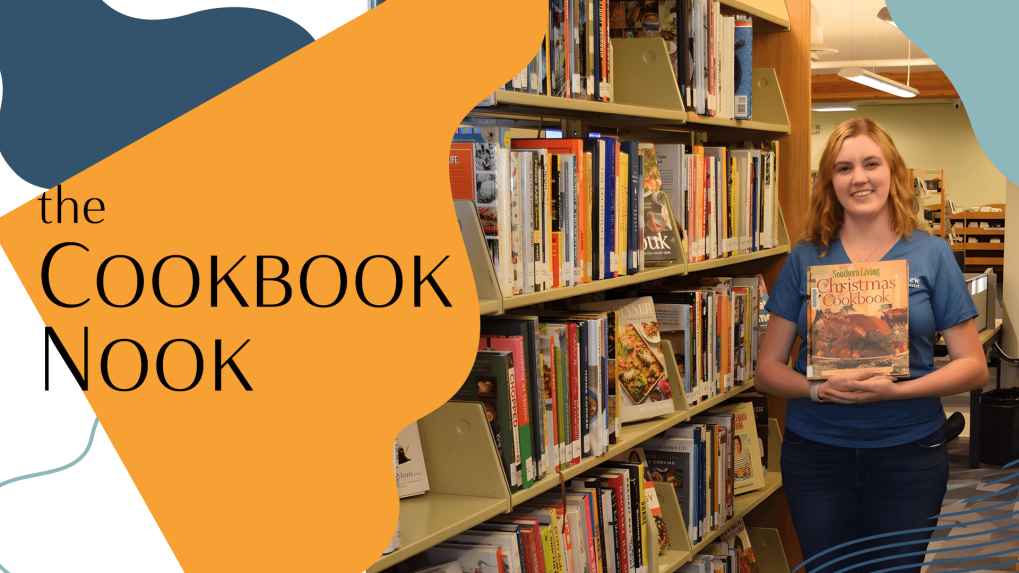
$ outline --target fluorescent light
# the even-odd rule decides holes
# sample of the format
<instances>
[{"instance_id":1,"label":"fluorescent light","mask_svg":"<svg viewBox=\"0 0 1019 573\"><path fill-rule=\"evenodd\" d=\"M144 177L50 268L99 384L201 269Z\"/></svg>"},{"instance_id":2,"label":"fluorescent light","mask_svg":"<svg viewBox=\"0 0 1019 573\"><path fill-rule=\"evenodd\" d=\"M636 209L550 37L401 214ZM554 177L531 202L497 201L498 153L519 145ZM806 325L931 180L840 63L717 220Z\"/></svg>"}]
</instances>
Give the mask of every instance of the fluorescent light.
<instances>
[{"instance_id":1,"label":"fluorescent light","mask_svg":"<svg viewBox=\"0 0 1019 573\"><path fill-rule=\"evenodd\" d=\"M811 111L857 111L857 105L853 103L837 102L815 102L811 104Z\"/></svg>"},{"instance_id":2,"label":"fluorescent light","mask_svg":"<svg viewBox=\"0 0 1019 573\"><path fill-rule=\"evenodd\" d=\"M881 20L894 27L898 28L898 27L892 18L887 7L883 7L877 14L877 18Z\"/></svg>"},{"instance_id":3,"label":"fluorescent light","mask_svg":"<svg viewBox=\"0 0 1019 573\"><path fill-rule=\"evenodd\" d=\"M845 68L839 71L838 75L844 78L900 97L909 98L917 96L920 92L915 89L860 68Z\"/></svg>"}]
</instances>

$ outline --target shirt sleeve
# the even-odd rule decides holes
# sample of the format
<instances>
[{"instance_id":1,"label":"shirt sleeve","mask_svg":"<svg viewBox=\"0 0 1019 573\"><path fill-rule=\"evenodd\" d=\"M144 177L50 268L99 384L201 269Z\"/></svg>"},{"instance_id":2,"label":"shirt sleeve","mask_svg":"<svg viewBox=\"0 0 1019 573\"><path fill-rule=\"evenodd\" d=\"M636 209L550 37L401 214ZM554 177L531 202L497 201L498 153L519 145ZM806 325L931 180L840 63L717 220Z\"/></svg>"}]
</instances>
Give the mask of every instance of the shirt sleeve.
<instances>
[{"instance_id":1,"label":"shirt sleeve","mask_svg":"<svg viewBox=\"0 0 1019 573\"><path fill-rule=\"evenodd\" d=\"M801 287L806 279L805 275L802 271L802 263L803 245L801 244L792 250L783 267L769 296L769 300L765 306L766 310L794 323L798 321L802 304L801 295Z\"/></svg>"},{"instance_id":2,"label":"shirt sleeve","mask_svg":"<svg viewBox=\"0 0 1019 573\"><path fill-rule=\"evenodd\" d=\"M973 302L964 277L947 243L936 241L937 255L935 259L937 269L931 295L931 305L938 330L945 330L977 316L979 314Z\"/></svg>"}]
</instances>

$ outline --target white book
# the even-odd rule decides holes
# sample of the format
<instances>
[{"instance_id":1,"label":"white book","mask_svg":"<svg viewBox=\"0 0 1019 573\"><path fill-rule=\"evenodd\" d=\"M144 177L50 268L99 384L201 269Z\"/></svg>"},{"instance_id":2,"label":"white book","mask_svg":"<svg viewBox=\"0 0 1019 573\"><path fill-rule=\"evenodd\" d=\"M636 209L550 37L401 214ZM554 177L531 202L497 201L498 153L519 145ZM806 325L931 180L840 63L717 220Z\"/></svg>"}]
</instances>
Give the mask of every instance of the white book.
<instances>
[{"instance_id":1,"label":"white book","mask_svg":"<svg viewBox=\"0 0 1019 573\"><path fill-rule=\"evenodd\" d=\"M612 527L615 523L616 515L612 510L612 504L613 492L606 489L601 492L602 501L601 505L602 509L601 522L603 529L604 550L606 558L606 573L618 573L616 569L615 550L615 541L614 532Z\"/></svg>"},{"instance_id":2,"label":"white book","mask_svg":"<svg viewBox=\"0 0 1019 573\"><path fill-rule=\"evenodd\" d=\"M521 560L516 534L512 533L495 531L469 530L463 533L449 538L448 542L460 543L468 545L495 545L502 549L504 573L522 573Z\"/></svg>"},{"instance_id":3,"label":"white book","mask_svg":"<svg viewBox=\"0 0 1019 573\"><path fill-rule=\"evenodd\" d=\"M511 174L510 149L499 147L496 154L497 164L496 168L497 184L497 231L499 260L497 270L500 288L503 297L513 296L513 288L511 218Z\"/></svg>"},{"instance_id":4,"label":"white book","mask_svg":"<svg viewBox=\"0 0 1019 573\"><path fill-rule=\"evenodd\" d=\"M543 290L552 289L551 239L551 185L550 181L551 173L551 154L546 150L538 150L542 157L544 168L542 186L542 275Z\"/></svg>"},{"instance_id":5,"label":"white book","mask_svg":"<svg viewBox=\"0 0 1019 573\"><path fill-rule=\"evenodd\" d=\"M523 270L522 293L533 293L536 282L536 272L534 256L534 221L533 217L534 211L533 162L534 151L519 151L520 163L520 176L522 241L521 246L521 265Z\"/></svg>"},{"instance_id":6,"label":"white book","mask_svg":"<svg viewBox=\"0 0 1019 573\"><path fill-rule=\"evenodd\" d=\"M446 562L455 560L459 563L462 573L499 573L499 562L496 558L501 552L501 547L493 545L471 545L447 542L439 544L422 552L432 562Z\"/></svg>"},{"instance_id":7,"label":"white book","mask_svg":"<svg viewBox=\"0 0 1019 573\"><path fill-rule=\"evenodd\" d=\"M415 421L402 430L397 436L398 476L398 491L400 499L423 494L429 490L429 485L424 457L417 422Z\"/></svg>"},{"instance_id":8,"label":"white book","mask_svg":"<svg viewBox=\"0 0 1019 573\"><path fill-rule=\"evenodd\" d=\"M512 294L522 294L524 282L523 261L523 201L521 183L522 170L520 159L520 152L511 150L510 157L510 220L512 283Z\"/></svg>"},{"instance_id":9,"label":"white book","mask_svg":"<svg viewBox=\"0 0 1019 573\"><path fill-rule=\"evenodd\" d=\"M749 150L734 150L729 153L736 161L736 166L738 177L734 177L733 184L737 186L735 211L736 217L736 254L744 254L748 252L748 234L749 230L747 202L748 198L751 162Z\"/></svg>"},{"instance_id":10,"label":"white book","mask_svg":"<svg viewBox=\"0 0 1019 573\"><path fill-rule=\"evenodd\" d=\"M706 92L705 79L703 71L707 68L704 61L706 36L707 0L691 0L695 3L693 7L694 49L694 93L695 113L700 114L706 114Z\"/></svg>"},{"instance_id":11,"label":"white book","mask_svg":"<svg viewBox=\"0 0 1019 573\"><path fill-rule=\"evenodd\" d=\"M716 116L723 116L722 109L723 105L722 88L722 48L724 35L722 23L723 19L720 2L716 1L713 2L714 6L714 36L715 40L714 44L715 56L715 82L716 102L715 104Z\"/></svg>"}]
</instances>

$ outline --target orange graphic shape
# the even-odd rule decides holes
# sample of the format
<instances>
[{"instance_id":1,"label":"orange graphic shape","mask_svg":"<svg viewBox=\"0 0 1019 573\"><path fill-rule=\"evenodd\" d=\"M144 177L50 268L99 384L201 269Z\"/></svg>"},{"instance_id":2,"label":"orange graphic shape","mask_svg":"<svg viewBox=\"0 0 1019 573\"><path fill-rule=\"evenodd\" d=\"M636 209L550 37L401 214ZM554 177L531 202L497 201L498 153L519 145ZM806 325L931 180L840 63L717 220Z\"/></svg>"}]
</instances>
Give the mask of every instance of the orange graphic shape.
<instances>
[{"instance_id":1,"label":"orange graphic shape","mask_svg":"<svg viewBox=\"0 0 1019 573\"><path fill-rule=\"evenodd\" d=\"M546 26L547 3L538 0L448 1L438 10L429 2L391 0L64 183L60 193L78 202L79 223L72 223L72 204L64 203L61 223L42 223L40 201L31 201L0 219L0 241L46 324L54 329L78 367L85 368L84 327L88 327L87 397L185 572L363 570L379 557L397 524L398 508L392 465L392 443L401 428L438 407L461 385L473 361L478 338L478 308L472 277L451 204L447 170L449 142L457 124L472 107L524 67L536 52ZM162 386L156 372L159 349L173 339L191 340L203 355L204 375L192 390L177 393ZM392 257L402 271L402 293L392 306L373 309L360 300L355 283L359 265L374 254ZM107 386L102 375L103 350L117 339L132 339L145 349L149 373L137 391L117 392ZM303 264L322 254L342 262L348 279L344 299L329 309L307 304L299 284ZM194 301L179 309L162 305L153 292L153 271L161 259L173 255L189 258L196 266L200 284ZM191 293L192 273L183 258L171 258L161 267L160 294L169 304L183 304ZM106 361L109 378L122 389L137 382L142 361L132 343L113 344ZM195 351L184 342L170 344L161 361L168 384L188 387L196 373ZM384 304L395 292L395 271L381 257L365 265L362 295L374 304ZM337 296L341 277L334 263L319 257L308 272L308 296L323 305ZM50 277L54 296L69 303L88 302L76 308L60 308L44 293L40 270L47 252L62 242L76 242L88 248L66 247L53 256ZM114 258L106 267L103 294L96 283L101 264L114 255L131 256L142 268L145 289L137 303L121 309L104 303L126 304L135 293L136 275L128 258ZM448 256L432 276L453 306L447 309L427 282L421 288L421 307L414 307L415 255L424 276ZM263 281L263 307L258 307L257 257L263 256L265 277L278 277L286 259L292 299L278 307L286 292L281 282ZM215 390L216 340L221 340L222 362L249 340L233 360L253 390L247 392L231 367L222 368L222 391ZM99 224L85 223L81 209L96 196L106 209L89 213ZM243 256L230 276L248 306L244 308L221 277ZM50 221L56 217L55 199L47 202ZM23 383L43 385L41 364L38 378ZM54 351L50 364L62 367Z\"/></svg>"}]
</instances>

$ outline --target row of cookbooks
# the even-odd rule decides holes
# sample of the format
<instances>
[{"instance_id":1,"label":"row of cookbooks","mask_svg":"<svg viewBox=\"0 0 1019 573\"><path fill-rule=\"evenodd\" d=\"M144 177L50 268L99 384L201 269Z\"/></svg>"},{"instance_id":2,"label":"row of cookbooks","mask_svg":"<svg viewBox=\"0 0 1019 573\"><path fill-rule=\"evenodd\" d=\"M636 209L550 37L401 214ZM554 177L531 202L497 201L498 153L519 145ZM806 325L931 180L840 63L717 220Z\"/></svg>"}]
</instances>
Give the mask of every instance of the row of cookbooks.
<instances>
[{"instance_id":1,"label":"row of cookbooks","mask_svg":"<svg viewBox=\"0 0 1019 573\"><path fill-rule=\"evenodd\" d=\"M674 546L655 488L653 454L639 447L625 451L613 459L572 479L562 489L539 496L515 506L513 510L446 540L401 563L396 572L437 573L635 573L651 573L650 564ZM726 521L703 552L692 557L688 571L699 573L743 573L755 570L756 564L742 518ZM677 530L674 535L686 534Z\"/></svg>"},{"instance_id":2,"label":"row of cookbooks","mask_svg":"<svg viewBox=\"0 0 1019 573\"><path fill-rule=\"evenodd\" d=\"M605 455L619 439L623 423L674 413L674 391L684 392L688 404L694 405L747 384L752 379L756 360L759 326L758 300L761 278L711 278L675 277L674 281L646 283L643 289L606 292L608 300L580 303L569 310L519 309L508 315L481 317L479 347L471 373L453 399L481 402L485 408L508 482L513 490L530 488L536 481L588 458ZM674 357L679 380L669 380L668 364ZM663 353L663 340L668 340L673 354L667 358Z\"/></svg>"},{"instance_id":3,"label":"row of cookbooks","mask_svg":"<svg viewBox=\"0 0 1019 573\"><path fill-rule=\"evenodd\" d=\"M639 272L647 265L674 264L686 253L688 263L722 259L778 246L778 143L774 141L707 146L642 142L605 137L577 139L512 139L502 132L486 137L481 134L457 134L450 148L449 173L453 198L475 201L503 297L578 285Z\"/></svg>"},{"instance_id":4,"label":"row of cookbooks","mask_svg":"<svg viewBox=\"0 0 1019 573\"><path fill-rule=\"evenodd\" d=\"M504 86L504 90L590 101L612 101L613 65L611 38L659 37L664 40L680 93L686 108L699 114L732 119L750 119L752 115L752 70L753 26L751 17L743 15L723 15L720 1L706 0L550 0L548 27L544 42L531 62Z\"/></svg>"}]
</instances>

